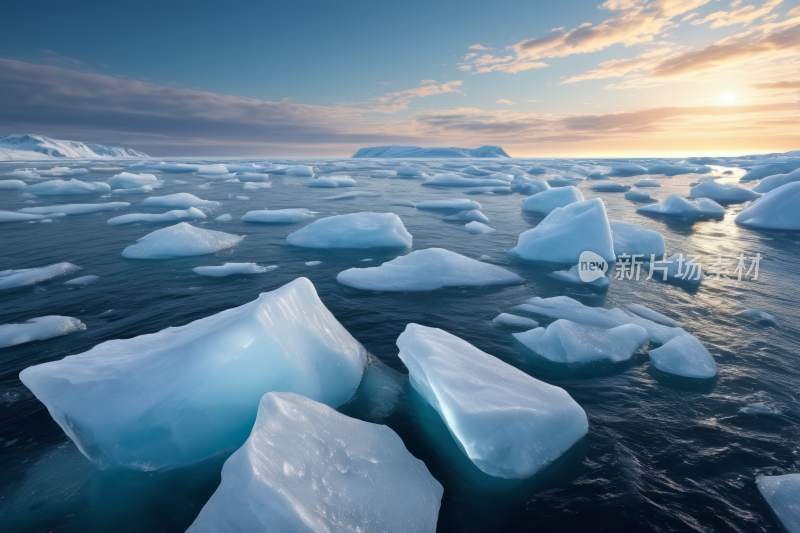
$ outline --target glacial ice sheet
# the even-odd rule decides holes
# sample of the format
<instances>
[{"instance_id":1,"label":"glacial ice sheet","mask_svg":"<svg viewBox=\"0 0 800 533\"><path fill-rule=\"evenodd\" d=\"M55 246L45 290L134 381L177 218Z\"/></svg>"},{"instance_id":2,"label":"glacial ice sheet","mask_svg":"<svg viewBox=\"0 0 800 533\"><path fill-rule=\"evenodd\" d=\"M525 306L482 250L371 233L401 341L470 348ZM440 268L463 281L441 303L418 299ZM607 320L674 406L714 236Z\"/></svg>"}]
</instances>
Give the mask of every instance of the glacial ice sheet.
<instances>
[{"instance_id":1,"label":"glacial ice sheet","mask_svg":"<svg viewBox=\"0 0 800 533\"><path fill-rule=\"evenodd\" d=\"M768 192L750 205L735 218L736 223L744 225L762 228L788 230L800 230L800 187L800 181L795 181L780 186Z\"/></svg>"},{"instance_id":2,"label":"glacial ice sheet","mask_svg":"<svg viewBox=\"0 0 800 533\"><path fill-rule=\"evenodd\" d=\"M756 485L762 496L785 530L791 533L800 533L800 474L795 473L785 475L767 476L761 475L756 477Z\"/></svg>"},{"instance_id":3,"label":"glacial ice sheet","mask_svg":"<svg viewBox=\"0 0 800 533\"><path fill-rule=\"evenodd\" d=\"M235 274L257 274L266 272L278 268L274 265L265 267L251 262L246 263L228 263L218 266L203 266L193 268L193 271L198 274L215 277L223 277Z\"/></svg>"},{"instance_id":4,"label":"glacial ice sheet","mask_svg":"<svg viewBox=\"0 0 800 533\"><path fill-rule=\"evenodd\" d=\"M111 187L108 184L100 182L84 182L76 179L72 179L68 181L54 180L28 185L25 189L26 193L38 196L77 195L104 194L111 191Z\"/></svg>"},{"instance_id":5,"label":"glacial ice sheet","mask_svg":"<svg viewBox=\"0 0 800 533\"><path fill-rule=\"evenodd\" d=\"M241 217L241 221L256 223L278 224L299 222L313 218L314 213L306 209L280 209L278 210L262 210L250 211Z\"/></svg>"},{"instance_id":6,"label":"glacial ice sheet","mask_svg":"<svg viewBox=\"0 0 800 533\"><path fill-rule=\"evenodd\" d=\"M75 272L82 268L67 262L63 262L43 267L26 269L10 270L0 271L0 290L13 289L37 284L50 279Z\"/></svg>"},{"instance_id":7,"label":"glacial ice sheet","mask_svg":"<svg viewBox=\"0 0 800 533\"><path fill-rule=\"evenodd\" d=\"M184 325L129 339L106 341L86 352L27 368L19 375L23 383L44 403L55 420L84 454L97 465L145 470L192 463L217 452L242 445L253 426L261 397L271 391L295 392L335 408L348 400L358 386L367 361L367 350L351 336L321 302L309 280L300 278L251 302Z\"/></svg>"},{"instance_id":8,"label":"glacial ice sheet","mask_svg":"<svg viewBox=\"0 0 800 533\"><path fill-rule=\"evenodd\" d=\"M708 198L716 202L729 204L732 203L743 203L759 197L760 195L748 189L729 184L721 184L711 180L700 183L690 189L690 198Z\"/></svg>"},{"instance_id":9,"label":"glacial ice sheet","mask_svg":"<svg viewBox=\"0 0 800 533\"><path fill-rule=\"evenodd\" d=\"M519 237L517 246L507 253L526 260L577 264L582 252L589 250L599 255L609 263L615 260L614 246L610 227L604 204L599 198L574 203L555 209L534 228L522 233Z\"/></svg>"},{"instance_id":10,"label":"glacial ice sheet","mask_svg":"<svg viewBox=\"0 0 800 533\"><path fill-rule=\"evenodd\" d=\"M725 208L709 198L700 198L689 200L676 195L672 195L661 202L639 208L636 212L652 213L662 215L676 216L691 219L698 219L708 217L723 217L725 213Z\"/></svg>"},{"instance_id":11,"label":"glacial ice sheet","mask_svg":"<svg viewBox=\"0 0 800 533\"><path fill-rule=\"evenodd\" d=\"M292 245L310 248L353 248L398 247L406 248L412 246L412 235L407 231L399 217L392 213L380 213L365 212L327 217L316 220L307 226L287 236L286 241Z\"/></svg>"},{"instance_id":12,"label":"glacial ice sheet","mask_svg":"<svg viewBox=\"0 0 800 533\"><path fill-rule=\"evenodd\" d=\"M136 244L126 247L122 253L123 257L134 259L163 259L210 254L235 246L245 237L222 232L197 228L185 222L154 231L138 239Z\"/></svg>"},{"instance_id":13,"label":"glacial ice sheet","mask_svg":"<svg viewBox=\"0 0 800 533\"><path fill-rule=\"evenodd\" d=\"M205 214L197 208L191 207L187 210L173 210L162 214L144 213L132 213L114 217L108 220L107 223L112 226L121 225L139 222L167 222L188 219L200 220L206 218Z\"/></svg>"},{"instance_id":14,"label":"glacial ice sheet","mask_svg":"<svg viewBox=\"0 0 800 533\"><path fill-rule=\"evenodd\" d=\"M23 213L46 215L52 216L56 214L61 213L69 216L76 215L90 214L90 213L111 211L131 206L130 202L107 202L109 203L87 204L68 204L48 206L25 208L18 210Z\"/></svg>"},{"instance_id":15,"label":"glacial ice sheet","mask_svg":"<svg viewBox=\"0 0 800 533\"><path fill-rule=\"evenodd\" d=\"M492 476L504 478L523 478L531 476L556 459L588 432L588 422L584 411L563 389L541 382L445 331L411 323L397 340L400 358L408 368L411 386L439 413L459 447L480 470Z\"/></svg>"},{"instance_id":16,"label":"glacial ice sheet","mask_svg":"<svg viewBox=\"0 0 800 533\"><path fill-rule=\"evenodd\" d=\"M548 189L533 195L525 200L522 205L522 210L539 213L547 215L557 208L566 206L573 203L585 201L581 191L573 186L567 186Z\"/></svg>"},{"instance_id":17,"label":"glacial ice sheet","mask_svg":"<svg viewBox=\"0 0 800 533\"><path fill-rule=\"evenodd\" d=\"M86 326L77 318L51 315L31 319L23 323L0 325L0 348L3 348L28 342L42 340L64 335L74 332L86 330Z\"/></svg>"},{"instance_id":18,"label":"glacial ice sheet","mask_svg":"<svg viewBox=\"0 0 800 533\"><path fill-rule=\"evenodd\" d=\"M348 286L366 290L398 292L436 290L444 287L485 286L515 283L523 281L518 275L495 265L487 264L441 248L430 248L415 251L403 256L398 257L377 267L367 268L352 268L339 273L337 277L338 282Z\"/></svg>"},{"instance_id":19,"label":"glacial ice sheet","mask_svg":"<svg viewBox=\"0 0 800 533\"><path fill-rule=\"evenodd\" d=\"M705 347L692 335L686 334L672 339L660 347L649 352L649 358L654 367L663 372L689 378L699 378L706 379L717 375L717 367L713 358Z\"/></svg>"},{"instance_id":20,"label":"glacial ice sheet","mask_svg":"<svg viewBox=\"0 0 800 533\"><path fill-rule=\"evenodd\" d=\"M216 206L219 202L203 200L189 193L178 193L157 197L149 197L144 200L142 205L146 207L162 207L183 209L187 209L191 207L210 206Z\"/></svg>"},{"instance_id":21,"label":"glacial ice sheet","mask_svg":"<svg viewBox=\"0 0 800 533\"><path fill-rule=\"evenodd\" d=\"M633 324L626 324L608 329L580 324L563 319L559 319L545 328L539 328L511 335L533 351L551 361L558 363L584 363L602 360L617 362L629 360L636 351L649 341L649 335L643 327Z\"/></svg>"},{"instance_id":22,"label":"glacial ice sheet","mask_svg":"<svg viewBox=\"0 0 800 533\"><path fill-rule=\"evenodd\" d=\"M655 255L656 259L660 259L665 253L665 245L664 238L659 232L642 227L635 224L617 221L610 221L615 254L618 258L624 254L631 256L639 254L643 255L645 259L649 260L651 255ZM639 260L644 260L640 256Z\"/></svg>"}]
</instances>

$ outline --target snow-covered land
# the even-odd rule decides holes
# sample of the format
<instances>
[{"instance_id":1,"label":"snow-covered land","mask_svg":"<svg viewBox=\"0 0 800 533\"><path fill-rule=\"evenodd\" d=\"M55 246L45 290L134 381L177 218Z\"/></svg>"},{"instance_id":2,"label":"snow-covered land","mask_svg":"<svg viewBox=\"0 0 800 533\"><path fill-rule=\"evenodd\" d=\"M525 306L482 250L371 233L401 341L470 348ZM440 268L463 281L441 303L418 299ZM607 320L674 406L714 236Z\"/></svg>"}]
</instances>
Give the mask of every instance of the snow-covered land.
<instances>
[{"instance_id":1,"label":"snow-covered land","mask_svg":"<svg viewBox=\"0 0 800 533\"><path fill-rule=\"evenodd\" d=\"M499 146L495 146L487 145L474 149L451 147L444 148L438 147L423 148L415 146L385 146L361 148L351 157L356 158L509 158L510 156Z\"/></svg>"},{"instance_id":2,"label":"snow-covered land","mask_svg":"<svg viewBox=\"0 0 800 533\"><path fill-rule=\"evenodd\" d=\"M53 139L39 135L27 134L13 134L0 138L0 161L29 160L75 158L87 159L104 158L140 158L149 156L141 152L128 148L108 146L100 144Z\"/></svg>"}]
</instances>

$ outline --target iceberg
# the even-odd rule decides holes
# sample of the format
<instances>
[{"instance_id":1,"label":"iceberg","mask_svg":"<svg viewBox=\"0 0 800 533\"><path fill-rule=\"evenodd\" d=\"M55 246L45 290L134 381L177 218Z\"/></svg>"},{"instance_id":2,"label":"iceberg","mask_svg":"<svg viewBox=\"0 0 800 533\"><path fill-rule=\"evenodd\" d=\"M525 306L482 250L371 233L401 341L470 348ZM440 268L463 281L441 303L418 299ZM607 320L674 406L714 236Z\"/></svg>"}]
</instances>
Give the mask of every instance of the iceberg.
<instances>
[{"instance_id":1,"label":"iceberg","mask_svg":"<svg viewBox=\"0 0 800 533\"><path fill-rule=\"evenodd\" d=\"M579 202L583 202L584 198L580 190L573 186L567 186L548 189L537 193L525 200L522 205L522 210L539 213L547 215L557 208L566 206L573 203Z\"/></svg>"},{"instance_id":2,"label":"iceberg","mask_svg":"<svg viewBox=\"0 0 800 533\"><path fill-rule=\"evenodd\" d=\"M142 204L145 207L160 207L186 209L191 207L210 206L216 206L219 202L203 200L189 193L177 193L158 197L149 197L144 200Z\"/></svg>"},{"instance_id":3,"label":"iceberg","mask_svg":"<svg viewBox=\"0 0 800 533\"><path fill-rule=\"evenodd\" d=\"M756 479L756 486L783 528L790 533L800 532L800 502L798 502L798 494L800 494L800 474L791 474L771 476L758 475Z\"/></svg>"},{"instance_id":4,"label":"iceberg","mask_svg":"<svg viewBox=\"0 0 800 533\"><path fill-rule=\"evenodd\" d=\"M457 210L461 211L476 210L480 210L481 206L478 202L466 199L444 199L442 200L431 200L419 202L415 204L417 209L428 210Z\"/></svg>"},{"instance_id":5,"label":"iceberg","mask_svg":"<svg viewBox=\"0 0 800 533\"><path fill-rule=\"evenodd\" d=\"M0 180L0 190L17 190L26 188L26 183L24 181L11 179L7 179L5 180Z\"/></svg>"},{"instance_id":6,"label":"iceberg","mask_svg":"<svg viewBox=\"0 0 800 533\"><path fill-rule=\"evenodd\" d=\"M690 198L708 198L719 203L741 203L749 201L759 197L760 195L748 189L728 184L721 184L712 180L703 182L691 188L690 193Z\"/></svg>"},{"instance_id":7,"label":"iceberg","mask_svg":"<svg viewBox=\"0 0 800 533\"><path fill-rule=\"evenodd\" d=\"M519 235L518 246L507 253L526 260L577 264L582 252L589 250L599 255L608 262L613 262L615 258L611 230L603 202L599 199L572 203L564 207L557 207L534 228Z\"/></svg>"},{"instance_id":8,"label":"iceberg","mask_svg":"<svg viewBox=\"0 0 800 533\"><path fill-rule=\"evenodd\" d=\"M205 219L206 215L197 208L191 207L187 210L173 210L162 214L142 213L132 213L114 217L108 220L107 223L112 226L121 225L139 222L169 222L186 219L192 219L196 220Z\"/></svg>"},{"instance_id":9,"label":"iceberg","mask_svg":"<svg viewBox=\"0 0 800 533\"><path fill-rule=\"evenodd\" d=\"M451 215L443 217L443 220L454 221L476 221L486 223L490 220L479 210L474 209L472 210L464 211Z\"/></svg>"},{"instance_id":10,"label":"iceberg","mask_svg":"<svg viewBox=\"0 0 800 533\"><path fill-rule=\"evenodd\" d=\"M792 172L800 167L800 159L791 159L787 161L779 163L772 163L765 165L756 166L750 169L740 180L743 181L750 181L762 179L771 176L779 174L787 174Z\"/></svg>"},{"instance_id":11,"label":"iceberg","mask_svg":"<svg viewBox=\"0 0 800 533\"><path fill-rule=\"evenodd\" d=\"M522 177L518 177L511 181L511 188L512 192L516 192L523 194L533 195L540 192L550 189L550 185L543 181L529 179Z\"/></svg>"},{"instance_id":12,"label":"iceberg","mask_svg":"<svg viewBox=\"0 0 800 533\"><path fill-rule=\"evenodd\" d=\"M443 488L431 475L424 463L410 453L398 435L388 427L350 418L324 405L290 392L269 392L260 399L256 421L246 442L224 464L219 486L186 533L290 531L346 533L353 532L432 532L436 529Z\"/></svg>"},{"instance_id":13,"label":"iceberg","mask_svg":"<svg viewBox=\"0 0 800 533\"><path fill-rule=\"evenodd\" d=\"M514 337L527 347L548 360L558 363L584 363L602 360L609 360L613 362L627 361L644 345L649 341L649 335L645 329L635 324L627 324L608 329L580 324L563 319L559 319L545 328L539 328L520 333L512 333Z\"/></svg>"},{"instance_id":14,"label":"iceberg","mask_svg":"<svg viewBox=\"0 0 800 533\"><path fill-rule=\"evenodd\" d=\"M30 319L24 323L18 324L8 324L0 325L0 349L24 343L49 339L55 337L69 334L78 331L82 331L87 328L80 320L70 317L52 315Z\"/></svg>"},{"instance_id":15,"label":"iceberg","mask_svg":"<svg viewBox=\"0 0 800 533\"><path fill-rule=\"evenodd\" d=\"M291 166L284 169L284 174L297 177L311 177L315 174L310 166L300 165L295 166Z\"/></svg>"},{"instance_id":16,"label":"iceberg","mask_svg":"<svg viewBox=\"0 0 800 533\"><path fill-rule=\"evenodd\" d=\"M468 223L464 226L466 230L470 233L475 234L482 234L491 233L497 230L492 228L481 222L473 221Z\"/></svg>"},{"instance_id":17,"label":"iceberg","mask_svg":"<svg viewBox=\"0 0 800 533\"><path fill-rule=\"evenodd\" d=\"M591 285L597 287L604 288L608 286L610 282L607 276L600 277L590 282L585 282L580 278L579 269L579 265L574 265L569 270L557 271L547 274L548 276L561 281L570 283Z\"/></svg>"},{"instance_id":18,"label":"iceberg","mask_svg":"<svg viewBox=\"0 0 800 533\"><path fill-rule=\"evenodd\" d=\"M90 284L95 282L101 278L96 275L87 275L64 282L64 285L77 285L81 286Z\"/></svg>"},{"instance_id":19,"label":"iceberg","mask_svg":"<svg viewBox=\"0 0 800 533\"><path fill-rule=\"evenodd\" d=\"M370 147L359 149L351 158L506 158L510 157L501 147L487 145L474 149L451 147L446 148L436 147L423 148L415 146L403 146L392 145L388 146Z\"/></svg>"},{"instance_id":20,"label":"iceberg","mask_svg":"<svg viewBox=\"0 0 800 533\"><path fill-rule=\"evenodd\" d=\"M428 168L420 165L407 164L395 167L396 177L405 179L410 178L423 178L428 176Z\"/></svg>"},{"instance_id":21,"label":"iceberg","mask_svg":"<svg viewBox=\"0 0 800 533\"><path fill-rule=\"evenodd\" d=\"M700 198L692 200L688 200L676 195L672 195L659 203L642 207L637 209L638 212L681 217L689 219L714 218L720 218L724 216L725 212L725 208L709 198Z\"/></svg>"},{"instance_id":22,"label":"iceberg","mask_svg":"<svg viewBox=\"0 0 800 533\"><path fill-rule=\"evenodd\" d=\"M758 193L767 193L785 184L800 181L800 168L786 174L779 174L770 176L763 179L754 187L751 190ZM0 182L1 185L4 182Z\"/></svg>"},{"instance_id":23,"label":"iceberg","mask_svg":"<svg viewBox=\"0 0 800 533\"><path fill-rule=\"evenodd\" d=\"M41 220L46 218L45 215L28 214L10 211L4 211L0 210L0 222L11 222L22 221Z\"/></svg>"},{"instance_id":24,"label":"iceberg","mask_svg":"<svg viewBox=\"0 0 800 533\"><path fill-rule=\"evenodd\" d=\"M321 302L309 280L300 278L251 302L184 325L128 339L105 341L88 351L24 369L19 378L47 408L49 412L85 456L97 465L145 470L189 464L244 443L256 419L259 402L264 394L274 391L294 392L335 408L350 399L362 377L368 354L364 347L352 337Z\"/></svg>"},{"instance_id":25,"label":"iceberg","mask_svg":"<svg viewBox=\"0 0 800 533\"><path fill-rule=\"evenodd\" d=\"M0 271L0 290L14 289L37 284L59 276L70 274L82 268L67 262L63 262L43 267L25 269Z\"/></svg>"},{"instance_id":26,"label":"iceberg","mask_svg":"<svg viewBox=\"0 0 800 533\"><path fill-rule=\"evenodd\" d=\"M60 158L114 158L149 157L143 153L129 148L117 147L112 147L94 143L86 143L48 138L40 135L24 134L14 134L4 137L0 137L0 150L11 152L14 156L9 159Z\"/></svg>"},{"instance_id":27,"label":"iceberg","mask_svg":"<svg viewBox=\"0 0 800 533\"><path fill-rule=\"evenodd\" d=\"M77 195L102 194L110 192L111 188L108 184L100 182L85 182L75 179L67 181L57 180L48 181L27 186L25 192L31 194L38 196Z\"/></svg>"},{"instance_id":28,"label":"iceberg","mask_svg":"<svg viewBox=\"0 0 800 533\"><path fill-rule=\"evenodd\" d=\"M626 310L636 315L659 324L662 324L669 327L679 327L680 323L670 318L647 307L636 303L626 305Z\"/></svg>"},{"instance_id":29,"label":"iceberg","mask_svg":"<svg viewBox=\"0 0 800 533\"><path fill-rule=\"evenodd\" d=\"M445 331L410 323L398 338L399 356L409 370L410 384L439 414L461 450L481 470L491 476L509 479L530 477L563 454L588 432L588 421L583 410L563 389L541 382Z\"/></svg>"},{"instance_id":30,"label":"iceberg","mask_svg":"<svg viewBox=\"0 0 800 533\"><path fill-rule=\"evenodd\" d=\"M600 180L592 183L591 187L593 191L600 192L624 192L629 190L632 188L628 185L625 185L620 183L609 180Z\"/></svg>"},{"instance_id":31,"label":"iceberg","mask_svg":"<svg viewBox=\"0 0 800 533\"><path fill-rule=\"evenodd\" d=\"M344 176L334 176L330 177L326 177L314 179L304 184L308 187L315 188L328 188L351 187L356 185L356 181L350 177Z\"/></svg>"},{"instance_id":32,"label":"iceberg","mask_svg":"<svg viewBox=\"0 0 800 533\"><path fill-rule=\"evenodd\" d=\"M269 223L276 224L300 222L314 217L314 213L306 209L283 209L279 210L262 210L250 211L241 217L241 221L257 223Z\"/></svg>"},{"instance_id":33,"label":"iceberg","mask_svg":"<svg viewBox=\"0 0 800 533\"><path fill-rule=\"evenodd\" d=\"M197 274L215 277L223 277L235 274L258 274L279 268L275 265L266 267L258 265L255 263L225 263L224 265L218 266L206 266L196 267L192 270Z\"/></svg>"},{"instance_id":34,"label":"iceberg","mask_svg":"<svg viewBox=\"0 0 800 533\"><path fill-rule=\"evenodd\" d=\"M269 181L269 176L265 174L246 172L237 172L231 177L241 182L245 182L244 188L268 188L272 185Z\"/></svg>"},{"instance_id":35,"label":"iceberg","mask_svg":"<svg viewBox=\"0 0 800 533\"><path fill-rule=\"evenodd\" d=\"M163 181L157 179L155 175L151 174L136 174L125 172L117 174L106 180L106 183L113 189L135 189L147 186L153 188L157 188L163 185Z\"/></svg>"},{"instance_id":36,"label":"iceberg","mask_svg":"<svg viewBox=\"0 0 800 533\"><path fill-rule=\"evenodd\" d=\"M538 322L532 319L505 313L501 313L491 321L497 324L516 327L534 328L538 326Z\"/></svg>"},{"instance_id":37,"label":"iceberg","mask_svg":"<svg viewBox=\"0 0 800 533\"><path fill-rule=\"evenodd\" d=\"M211 165L200 165L198 169L196 170L196 174L201 175L206 175L210 176L219 175L224 175L229 173L227 167L221 164L213 164Z\"/></svg>"},{"instance_id":38,"label":"iceberg","mask_svg":"<svg viewBox=\"0 0 800 533\"><path fill-rule=\"evenodd\" d=\"M227 222L232 220L232 216L229 214L224 214L215 218L216 221Z\"/></svg>"},{"instance_id":39,"label":"iceberg","mask_svg":"<svg viewBox=\"0 0 800 533\"><path fill-rule=\"evenodd\" d=\"M750 205L735 218L736 223L748 226L771 229L792 230L800 230L800 190L800 182L790 182L766 193L759 199Z\"/></svg>"},{"instance_id":40,"label":"iceberg","mask_svg":"<svg viewBox=\"0 0 800 533\"><path fill-rule=\"evenodd\" d=\"M651 259L651 255L654 255L656 259L660 259L665 253L665 245L664 238L659 232L642 227L635 224L616 221L610 221L610 226L612 234L614 249L617 258L627 255L629 260L633 255L640 255L647 259Z\"/></svg>"},{"instance_id":41,"label":"iceberg","mask_svg":"<svg viewBox=\"0 0 800 533\"><path fill-rule=\"evenodd\" d=\"M290 244L308 248L345 248L412 247L412 235L407 231L399 217L392 213L378 213L364 212L333 216L319 219L286 237L286 241Z\"/></svg>"},{"instance_id":42,"label":"iceberg","mask_svg":"<svg viewBox=\"0 0 800 533\"><path fill-rule=\"evenodd\" d=\"M640 191L631 190L624 193L624 197L629 200L633 201L646 202L656 202L657 200L653 198L648 194Z\"/></svg>"},{"instance_id":43,"label":"iceberg","mask_svg":"<svg viewBox=\"0 0 800 533\"><path fill-rule=\"evenodd\" d=\"M240 243L245 237L222 232L197 228L185 222L154 231L138 239L136 244L126 247L122 253L123 257L134 259L162 259L211 254L234 246Z\"/></svg>"},{"instance_id":44,"label":"iceberg","mask_svg":"<svg viewBox=\"0 0 800 533\"><path fill-rule=\"evenodd\" d=\"M521 277L501 267L481 262L441 248L430 248L415 251L403 256L398 257L377 267L365 268L351 268L338 274L337 281L345 285L364 290L399 292L428 291L435 290L446 287L485 286L515 283L523 281Z\"/></svg>"},{"instance_id":45,"label":"iceberg","mask_svg":"<svg viewBox=\"0 0 800 533\"><path fill-rule=\"evenodd\" d=\"M713 377L717 374L717 367L713 358L701 343L692 335L684 334L669 341L659 348L649 351L649 358L654 367L663 372L684 377L705 379Z\"/></svg>"},{"instance_id":46,"label":"iceberg","mask_svg":"<svg viewBox=\"0 0 800 533\"><path fill-rule=\"evenodd\" d=\"M26 208L18 210L23 213L36 214L54 216L61 214L70 216L75 215L80 215L101 212L111 211L130 206L131 204L127 202L108 202L110 203L88 204L64 204L60 205Z\"/></svg>"},{"instance_id":47,"label":"iceberg","mask_svg":"<svg viewBox=\"0 0 800 533\"><path fill-rule=\"evenodd\" d=\"M502 186L508 186L508 182L502 179L467 177L452 173L438 175L423 184L424 186L445 187L479 187Z\"/></svg>"}]
</instances>

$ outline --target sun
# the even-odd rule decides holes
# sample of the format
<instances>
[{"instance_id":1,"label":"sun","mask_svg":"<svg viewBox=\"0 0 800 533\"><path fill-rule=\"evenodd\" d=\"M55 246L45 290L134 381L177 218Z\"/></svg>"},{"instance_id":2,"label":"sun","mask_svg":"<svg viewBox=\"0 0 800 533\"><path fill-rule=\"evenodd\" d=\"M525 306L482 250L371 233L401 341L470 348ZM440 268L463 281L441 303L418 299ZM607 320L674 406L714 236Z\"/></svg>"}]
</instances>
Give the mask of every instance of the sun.
<instances>
[{"instance_id":1,"label":"sun","mask_svg":"<svg viewBox=\"0 0 800 533\"><path fill-rule=\"evenodd\" d=\"M736 100L736 96L735 93L731 92L725 92L720 96L720 100L723 105L730 105L734 104Z\"/></svg>"}]
</instances>

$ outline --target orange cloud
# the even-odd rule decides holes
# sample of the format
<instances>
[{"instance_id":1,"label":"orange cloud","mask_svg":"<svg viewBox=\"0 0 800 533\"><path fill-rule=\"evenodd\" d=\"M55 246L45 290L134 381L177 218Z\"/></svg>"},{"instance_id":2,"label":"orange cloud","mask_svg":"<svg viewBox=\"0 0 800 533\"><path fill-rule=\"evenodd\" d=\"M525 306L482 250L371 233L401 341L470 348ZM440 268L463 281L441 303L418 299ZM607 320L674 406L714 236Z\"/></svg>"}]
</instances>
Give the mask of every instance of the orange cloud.
<instances>
[{"instance_id":1,"label":"orange cloud","mask_svg":"<svg viewBox=\"0 0 800 533\"><path fill-rule=\"evenodd\" d=\"M770 0L758 9L752 5L748 5L732 11L720 11L709 14L705 18L692 21L691 25L699 25L711 22L710 27L712 29L740 23L748 24L759 18L766 16L775 8L782 3L783 0ZM733 8L738 6L739 2L733 2L730 7Z\"/></svg>"}]
</instances>

